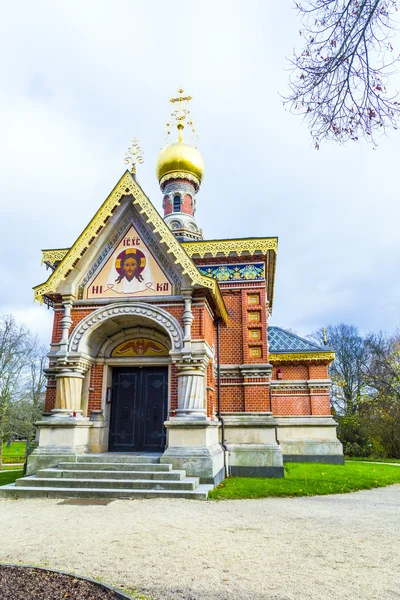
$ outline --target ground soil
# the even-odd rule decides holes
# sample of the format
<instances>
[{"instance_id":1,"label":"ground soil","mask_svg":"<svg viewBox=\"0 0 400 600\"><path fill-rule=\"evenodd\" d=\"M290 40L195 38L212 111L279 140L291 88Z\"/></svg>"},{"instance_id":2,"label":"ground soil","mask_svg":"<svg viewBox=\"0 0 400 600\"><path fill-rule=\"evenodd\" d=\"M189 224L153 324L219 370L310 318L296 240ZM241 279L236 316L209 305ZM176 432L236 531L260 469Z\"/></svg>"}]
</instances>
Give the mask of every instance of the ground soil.
<instances>
[{"instance_id":1,"label":"ground soil","mask_svg":"<svg viewBox=\"0 0 400 600\"><path fill-rule=\"evenodd\" d=\"M43 570L0 565L0 600L109 600L116 600L117 596L113 591L103 589L97 584L67 575Z\"/></svg>"}]
</instances>

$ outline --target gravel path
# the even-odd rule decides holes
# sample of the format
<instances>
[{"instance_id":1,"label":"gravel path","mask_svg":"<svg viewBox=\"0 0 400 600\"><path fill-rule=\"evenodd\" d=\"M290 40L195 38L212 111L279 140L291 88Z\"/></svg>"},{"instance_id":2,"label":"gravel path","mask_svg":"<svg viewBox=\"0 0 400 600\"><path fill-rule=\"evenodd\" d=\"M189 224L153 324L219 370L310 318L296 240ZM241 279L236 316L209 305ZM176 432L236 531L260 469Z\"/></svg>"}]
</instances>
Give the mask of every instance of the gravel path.
<instances>
[{"instance_id":1,"label":"gravel path","mask_svg":"<svg viewBox=\"0 0 400 600\"><path fill-rule=\"evenodd\" d=\"M75 506L59 504L59 500L0 500L0 562L34 563L103 579L109 584L135 588L159 599L222 600L357 599L400 599L400 484L395 486L343 495L306 498L211 502L187 500L151 500L115 501L106 506Z\"/></svg>"}]
</instances>

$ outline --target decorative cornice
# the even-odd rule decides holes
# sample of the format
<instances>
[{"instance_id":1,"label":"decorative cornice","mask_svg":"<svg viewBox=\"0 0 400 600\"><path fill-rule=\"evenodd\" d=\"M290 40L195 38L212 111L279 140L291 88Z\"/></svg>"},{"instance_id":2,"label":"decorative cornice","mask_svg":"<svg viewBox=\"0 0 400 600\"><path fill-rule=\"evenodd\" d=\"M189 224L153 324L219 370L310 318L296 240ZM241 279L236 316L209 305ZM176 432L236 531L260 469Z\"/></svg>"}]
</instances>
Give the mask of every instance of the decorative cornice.
<instances>
[{"instance_id":1,"label":"decorative cornice","mask_svg":"<svg viewBox=\"0 0 400 600\"><path fill-rule=\"evenodd\" d=\"M277 365L282 363L301 362L332 362L335 358L335 352L307 352L289 353L283 352L281 353L271 353L268 355L268 359L273 365Z\"/></svg>"},{"instance_id":2,"label":"decorative cornice","mask_svg":"<svg viewBox=\"0 0 400 600\"><path fill-rule=\"evenodd\" d=\"M260 254L265 254L270 250L277 253L278 241L276 236L271 238L249 238L241 239L207 240L196 242L184 242L182 244L186 251L192 258L195 254L204 259L206 254L216 258L217 255L228 256L235 252L240 257L244 251L248 255Z\"/></svg>"},{"instance_id":3,"label":"decorative cornice","mask_svg":"<svg viewBox=\"0 0 400 600\"><path fill-rule=\"evenodd\" d=\"M72 247L68 251L61 262L45 283L34 287L35 298L42 302L44 296L56 292L57 287L79 260L85 251L100 232L104 225L124 196L133 195L133 202L147 223L151 225L152 231L159 236L159 244L163 244L174 258L176 263L180 265L183 271L191 279L192 285L209 289L214 298L219 314L226 323L228 319L228 315L217 281L211 278L201 275L196 266L151 203L129 171L126 171L116 186Z\"/></svg>"},{"instance_id":4,"label":"decorative cornice","mask_svg":"<svg viewBox=\"0 0 400 600\"><path fill-rule=\"evenodd\" d=\"M221 379L254 378L261 378L270 377L272 370L272 365L268 363L264 364L253 364L231 365L221 365ZM216 367L215 370L216 373Z\"/></svg>"}]
</instances>

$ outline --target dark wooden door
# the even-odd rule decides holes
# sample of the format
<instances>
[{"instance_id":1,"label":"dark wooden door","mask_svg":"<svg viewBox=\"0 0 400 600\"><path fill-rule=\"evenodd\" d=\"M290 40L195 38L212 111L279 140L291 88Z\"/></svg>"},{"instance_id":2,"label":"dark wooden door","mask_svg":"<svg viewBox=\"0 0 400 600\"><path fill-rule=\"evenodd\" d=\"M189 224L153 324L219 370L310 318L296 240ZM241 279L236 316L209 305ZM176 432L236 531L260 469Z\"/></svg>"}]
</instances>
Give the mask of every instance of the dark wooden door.
<instances>
[{"instance_id":1,"label":"dark wooden door","mask_svg":"<svg viewBox=\"0 0 400 600\"><path fill-rule=\"evenodd\" d=\"M165 449L166 437L164 422L167 418L168 390L168 367L118 367L113 369L109 450L122 452L143 451L161 451Z\"/></svg>"}]
</instances>

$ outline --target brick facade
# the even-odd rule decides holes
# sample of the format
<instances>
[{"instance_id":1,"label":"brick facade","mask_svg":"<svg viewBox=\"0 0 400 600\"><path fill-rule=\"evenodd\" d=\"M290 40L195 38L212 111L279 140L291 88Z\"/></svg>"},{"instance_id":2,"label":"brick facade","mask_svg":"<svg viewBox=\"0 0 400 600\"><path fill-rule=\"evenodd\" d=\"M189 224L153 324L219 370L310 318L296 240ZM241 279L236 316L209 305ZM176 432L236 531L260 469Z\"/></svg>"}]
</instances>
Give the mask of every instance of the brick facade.
<instances>
[{"instance_id":1,"label":"brick facade","mask_svg":"<svg viewBox=\"0 0 400 600\"><path fill-rule=\"evenodd\" d=\"M308 388L306 381L328 379L328 364L308 363L281 363L273 367L271 377L253 377L237 373L221 379L221 412L271 412L277 416L330 416L329 391ZM229 316L229 322L220 324L220 347L221 365L263 365L268 363L268 352L267 303L265 282L236 281L221 282L220 288ZM207 368L206 396L208 416L213 417L217 411L216 350L216 319L207 297L200 289L194 291L192 309L193 315L192 340L204 340L215 353ZM96 364L91 367L88 400L88 416L91 410L101 410L103 389L103 364ZM169 301L164 298L156 304L175 317L183 328L184 300ZM84 318L96 309L99 305L84 305L77 303L71 311L72 323L70 334ZM58 343L61 338L61 322L64 312L63 304L56 304L54 312L52 343ZM236 265L250 262L247 256L196 260L196 264L207 265L224 263ZM170 410L174 411L177 407L177 378L175 365L170 366ZM46 411L52 410L55 402L55 380L49 379L46 397ZM300 389L290 389L290 382L300 382ZM282 383L281 389L273 385L270 392L270 380Z\"/></svg>"}]
</instances>

